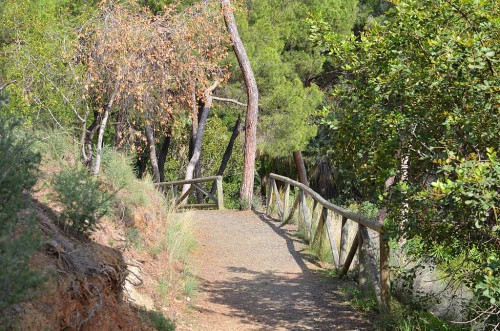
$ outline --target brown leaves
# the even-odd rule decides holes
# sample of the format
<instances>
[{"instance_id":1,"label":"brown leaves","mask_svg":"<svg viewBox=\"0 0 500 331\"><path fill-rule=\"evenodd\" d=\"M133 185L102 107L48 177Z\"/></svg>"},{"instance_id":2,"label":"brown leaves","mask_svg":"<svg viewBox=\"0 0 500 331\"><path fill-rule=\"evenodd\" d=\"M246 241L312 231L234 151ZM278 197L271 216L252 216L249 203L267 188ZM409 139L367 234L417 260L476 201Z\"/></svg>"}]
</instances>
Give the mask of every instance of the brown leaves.
<instances>
[{"instance_id":1,"label":"brown leaves","mask_svg":"<svg viewBox=\"0 0 500 331\"><path fill-rule=\"evenodd\" d=\"M136 5L104 4L99 18L92 26L88 27L82 39L81 48L88 70L86 89L87 98L93 101L96 108L104 108L113 92L114 86L120 85L120 90L115 101L115 108L126 113L127 117L142 123L147 119L165 128L173 113L182 109L188 111L193 104L192 92L194 88L198 96L203 98L203 92L215 80L225 82L229 76L227 68L221 67L220 63L228 54L229 42L218 7L218 2L205 2L190 7L181 12L176 11L176 7L168 7L162 15L154 16L148 11Z\"/></svg>"}]
</instances>

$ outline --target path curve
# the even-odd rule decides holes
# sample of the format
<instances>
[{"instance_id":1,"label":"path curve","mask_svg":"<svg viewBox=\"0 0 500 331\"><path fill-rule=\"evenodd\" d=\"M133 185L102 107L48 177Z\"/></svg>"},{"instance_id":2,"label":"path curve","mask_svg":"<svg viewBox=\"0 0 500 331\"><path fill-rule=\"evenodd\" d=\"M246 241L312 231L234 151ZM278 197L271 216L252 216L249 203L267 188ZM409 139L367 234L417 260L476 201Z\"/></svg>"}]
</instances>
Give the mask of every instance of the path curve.
<instances>
[{"instance_id":1,"label":"path curve","mask_svg":"<svg viewBox=\"0 0 500 331\"><path fill-rule=\"evenodd\" d=\"M293 226L279 228L279 223L263 215L250 211L197 211L193 213L194 225L199 245L195 258L198 267L196 273L200 280L201 293L195 302L195 330L226 330L230 331L261 330L373 330L372 326L347 304L340 293L342 288L351 285L346 282L327 278L319 274L319 266L312 261L307 261L301 253L305 246L293 235Z\"/></svg>"}]
</instances>

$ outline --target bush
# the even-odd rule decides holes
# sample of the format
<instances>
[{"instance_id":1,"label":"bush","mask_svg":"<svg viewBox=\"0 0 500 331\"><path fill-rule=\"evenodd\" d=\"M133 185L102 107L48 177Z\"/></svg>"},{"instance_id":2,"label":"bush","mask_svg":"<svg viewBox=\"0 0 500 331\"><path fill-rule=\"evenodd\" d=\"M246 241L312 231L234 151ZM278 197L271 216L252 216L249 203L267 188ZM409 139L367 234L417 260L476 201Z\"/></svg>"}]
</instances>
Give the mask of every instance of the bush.
<instances>
[{"instance_id":1,"label":"bush","mask_svg":"<svg viewBox=\"0 0 500 331\"><path fill-rule=\"evenodd\" d=\"M34 287L38 286L43 280L42 276L29 268L29 261L32 254L38 247L40 242L36 230L36 225L33 215L23 211L29 206L29 200L25 196L32 188L38 177L38 168L40 161L40 155L34 152L31 148L33 141L26 136L22 131L18 130L19 122L0 118L0 249L0 265L3 269L0 273L0 312L11 304L24 300Z\"/></svg>"},{"instance_id":2,"label":"bush","mask_svg":"<svg viewBox=\"0 0 500 331\"><path fill-rule=\"evenodd\" d=\"M102 171L102 182L113 191L120 192L115 196L113 205L119 219L124 216L130 217L134 208L141 206L152 210L152 201L151 192L157 192L152 182L149 178L142 180L137 179L132 165L134 160L131 157L107 147L103 149Z\"/></svg>"},{"instance_id":3,"label":"bush","mask_svg":"<svg viewBox=\"0 0 500 331\"><path fill-rule=\"evenodd\" d=\"M52 199L61 205L62 209L60 216L61 220L65 227L75 233L82 234L87 234L95 230L99 220L110 210L110 203L111 195L101 190L99 180L91 175L87 169L79 167L68 167L63 169L53 177L53 188L55 192Z\"/></svg>"}]
</instances>

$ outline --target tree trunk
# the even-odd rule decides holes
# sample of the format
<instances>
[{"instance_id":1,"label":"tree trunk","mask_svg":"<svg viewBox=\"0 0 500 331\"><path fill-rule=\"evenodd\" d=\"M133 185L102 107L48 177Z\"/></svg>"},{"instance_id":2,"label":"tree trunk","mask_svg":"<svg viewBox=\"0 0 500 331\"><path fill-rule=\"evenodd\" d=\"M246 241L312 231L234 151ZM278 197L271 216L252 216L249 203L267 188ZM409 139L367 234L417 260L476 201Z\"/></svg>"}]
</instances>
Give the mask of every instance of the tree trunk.
<instances>
[{"instance_id":1,"label":"tree trunk","mask_svg":"<svg viewBox=\"0 0 500 331\"><path fill-rule=\"evenodd\" d=\"M94 175L98 175L100 171L101 159L103 142L103 138L109 115L109 111L107 107L102 118L99 130L98 140L96 150L96 156L94 166L92 170L92 171Z\"/></svg>"},{"instance_id":2,"label":"tree trunk","mask_svg":"<svg viewBox=\"0 0 500 331\"><path fill-rule=\"evenodd\" d=\"M113 105L115 99L119 91L120 86L117 82L114 92L111 96L102 118L99 130L98 140L96 150L96 157L94 166L91 172L95 175L98 175L100 171L101 159L103 140L105 130L110 111Z\"/></svg>"},{"instance_id":3,"label":"tree trunk","mask_svg":"<svg viewBox=\"0 0 500 331\"><path fill-rule=\"evenodd\" d=\"M90 169L92 165L92 141L96 131L98 129L99 113L94 110L94 117L93 121L89 127L85 129L87 118L86 116L84 125L82 129L85 132L81 132L84 137L82 137L83 142L82 143L82 150L81 150L83 158L83 162L85 166Z\"/></svg>"},{"instance_id":4,"label":"tree trunk","mask_svg":"<svg viewBox=\"0 0 500 331\"><path fill-rule=\"evenodd\" d=\"M146 138L149 150L149 156L152 168L153 174L153 182L157 184L160 180L160 173L158 163L158 159L156 153L156 149L154 137L154 133L153 129L150 125L146 124L145 126Z\"/></svg>"},{"instance_id":5,"label":"tree trunk","mask_svg":"<svg viewBox=\"0 0 500 331\"><path fill-rule=\"evenodd\" d=\"M202 174L201 163L199 159L195 166L194 175L193 173L193 178L200 178ZM199 204L203 203L203 194L201 191L197 190L196 191L196 195L197 201Z\"/></svg>"},{"instance_id":6,"label":"tree trunk","mask_svg":"<svg viewBox=\"0 0 500 331\"><path fill-rule=\"evenodd\" d=\"M238 117L234 127L233 130L231 137L224 153L221 163L216 175L218 176L222 176L224 172L230 158L232 154L234 143L240 132L241 115L238 115ZM213 184L210 192L212 195L215 194L217 186L215 181Z\"/></svg>"},{"instance_id":7,"label":"tree trunk","mask_svg":"<svg viewBox=\"0 0 500 331\"><path fill-rule=\"evenodd\" d=\"M193 155L195 149L195 145L197 136L198 128L200 119L202 115L203 109L204 107L202 103L198 103L195 96L194 97L194 104L192 108L191 119L192 117L192 128L191 135L189 143L189 159L191 159Z\"/></svg>"},{"instance_id":8,"label":"tree trunk","mask_svg":"<svg viewBox=\"0 0 500 331\"><path fill-rule=\"evenodd\" d=\"M297 170L299 182L307 186L309 186L308 180L307 178L307 174L303 158L301 152L302 151L294 151L293 154Z\"/></svg>"},{"instance_id":9,"label":"tree trunk","mask_svg":"<svg viewBox=\"0 0 500 331\"><path fill-rule=\"evenodd\" d=\"M160 150L158 158L158 164L160 175L160 182L164 182L165 180L165 166L166 158L171 141L171 130L169 129L166 136L165 136L161 147Z\"/></svg>"},{"instance_id":10,"label":"tree trunk","mask_svg":"<svg viewBox=\"0 0 500 331\"><path fill-rule=\"evenodd\" d=\"M200 158L201 154L202 140L205 127L208 116L212 105L212 101L211 94L220 82L216 82L205 91L206 100L203 108L202 115L199 121L196 139L193 154L188 165L186 169L186 173L185 180L193 179L194 170ZM182 191L181 196L182 196L190 189L190 184L185 184Z\"/></svg>"},{"instance_id":11,"label":"tree trunk","mask_svg":"<svg viewBox=\"0 0 500 331\"><path fill-rule=\"evenodd\" d=\"M233 12L233 8L229 0L221 0L222 10L227 29L231 38L233 49L237 58L242 71L247 91L247 109L245 125L245 134L244 157L243 176L240 194L240 199L241 207L251 209L253 202L253 194L256 148L256 137L258 114L258 91L256 81L251 67L250 62L243 44L240 38Z\"/></svg>"}]
</instances>

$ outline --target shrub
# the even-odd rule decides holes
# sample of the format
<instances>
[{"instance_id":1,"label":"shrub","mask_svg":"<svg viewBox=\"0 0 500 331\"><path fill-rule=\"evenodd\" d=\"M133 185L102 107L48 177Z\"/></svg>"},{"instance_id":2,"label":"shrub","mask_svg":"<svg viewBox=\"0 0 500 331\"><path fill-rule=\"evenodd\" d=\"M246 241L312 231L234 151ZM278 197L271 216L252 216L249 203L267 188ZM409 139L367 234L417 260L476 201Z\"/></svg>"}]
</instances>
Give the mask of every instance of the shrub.
<instances>
[{"instance_id":1,"label":"shrub","mask_svg":"<svg viewBox=\"0 0 500 331\"><path fill-rule=\"evenodd\" d=\"M0 312L11 304L24 300L34 287L38 286L43 280L42 276L37 272L30 270L28 263L32 254L37 248L40 242L36 230L36 225L33 215L25 211L30 201L25 196L32 188L38 178L38 168L40 161L40 155L34 152L31 148L33 141L26 136L22 131L18 130L19 122L0 118L0 249L0 265L3 269L0 273Z\"/></svg>"},{"instance_id":2,"label":"shrub","mask_svg":"<svg viewBox=\"0 0 500 331\"><path fill-rule=\"evenodd\" d=\"M152 182L149 178L142 180L137 179L132 165L134 160L131 157L107 147L103 149L103 173L102 180L107 187L114 191L119 192L113 199L114 209L120 214L116 215L120 218L124 216L130 217L134 208L141 206L147 209L153 209L152 202L151 192L157 192Z\"/></svg>"},{"instance_id":3,"label":"shrub","mask_svg":"<svg viewBox=\"0 0 500 331\"><path fill-rule=\"evenodd\" d=\"M61 205L62 209L60 216L61 220L65 227L75 233L82 234L87 234L95 230L99 220L110 210L110 203L111 195L101 190L99 181L89 173L87 169L79 167L66 167L53 177L53 188L55 192L53 199Z\"/></svg>"}]
</instances>

